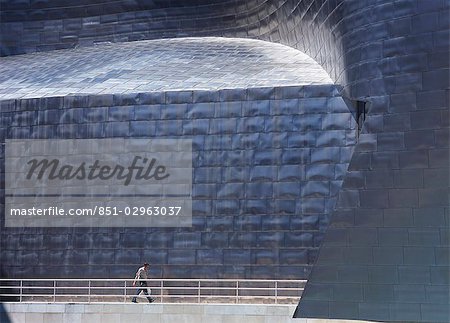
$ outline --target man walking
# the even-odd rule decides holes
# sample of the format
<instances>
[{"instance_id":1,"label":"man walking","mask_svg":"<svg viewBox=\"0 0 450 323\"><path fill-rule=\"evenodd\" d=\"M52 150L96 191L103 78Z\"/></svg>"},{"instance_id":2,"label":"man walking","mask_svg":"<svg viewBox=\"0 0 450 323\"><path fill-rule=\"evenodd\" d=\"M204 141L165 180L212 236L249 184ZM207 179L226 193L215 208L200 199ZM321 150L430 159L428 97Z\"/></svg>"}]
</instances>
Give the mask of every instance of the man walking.
<instances>
[{"instance_id":1,"label":"man walking","mask_svg":"<svg viewBox=\"0 0 450 323\"><path fill-rule=\"evenodd\" d=\"M144 263L143 267L140 267L136 273L133 283L133 287L135 287L137 282L139 283L139 287L137 290L137 292L135 297L133 297L132 302L137 303L136 298L136 296L137 296L142 292L147 295L147 298L149 302L150 303L154 302L154 299L149 296L147 289L147 284L149 264L148 263Z\"/></svg>"}]
</instances>

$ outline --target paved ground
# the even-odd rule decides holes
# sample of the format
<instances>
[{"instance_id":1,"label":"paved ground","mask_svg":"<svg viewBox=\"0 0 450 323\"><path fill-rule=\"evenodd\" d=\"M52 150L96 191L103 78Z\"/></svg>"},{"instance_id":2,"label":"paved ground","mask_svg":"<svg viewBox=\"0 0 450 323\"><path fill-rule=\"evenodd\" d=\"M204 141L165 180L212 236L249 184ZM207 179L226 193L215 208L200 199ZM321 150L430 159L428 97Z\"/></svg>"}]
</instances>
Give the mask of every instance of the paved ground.
<instances>
[{"instance_id":1,"label":"paved ground","mask_svg":"<svg viewBox=\"0 0 450 323\"><path fill-rule=\"evenodd\" d=\"M291 318L295 309L295 305L268 304L189 304L159 304L155 303L151 304L145 303L140 304L122 303L92 303L88 304L76 303L5 303L0 305L0 322L3 314L6 322L8 318L12 323L21 322L27 323L46 322L59 322L63 323L84 322L103 322L107 323L128 322L145 323L149 322L156 323L170 323L174 322L195 323L240 323L244 322L253 323L370 323L368 321L298 318Z\"/></svg>"},{"instance_id":2,"label":"paved ground","mask_svg":"<svg viewBox=\"0 0 450 323\"><path fill-rule=\"evenodd\" d=\"M90 47L5 57L0 59L0 99L23 98L31 98L47 96L61 96L71 94L87 94L141 92L168 90L213 89L316 84L333 83L328 75L317 63L304 53L282 45L255 40L209 37L207 38L185 38L142 41L126 43L102 44Z\"/></svg>"}]
</instances>

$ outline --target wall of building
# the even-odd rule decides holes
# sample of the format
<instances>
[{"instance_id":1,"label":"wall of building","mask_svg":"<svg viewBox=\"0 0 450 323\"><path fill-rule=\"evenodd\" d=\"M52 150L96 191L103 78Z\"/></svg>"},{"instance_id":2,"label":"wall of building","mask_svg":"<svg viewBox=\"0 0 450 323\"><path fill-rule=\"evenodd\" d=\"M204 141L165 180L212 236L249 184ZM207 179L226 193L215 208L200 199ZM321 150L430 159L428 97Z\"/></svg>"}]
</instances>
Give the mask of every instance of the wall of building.
<instances>
[{"instance_id":1,"label":"wall of building","mask_svg":"<svg viewBox=\"0 0 450 323\"><path fill-rule=\"evenodd\" d=\"M349 96L371 101L371 107L340 192L337 210L333 213L331 222L296 315L300 317L324 317L370 319L384 321L448 321L450 317L449 308L449 216L448 212L449 118L448 110L449 62L448 2L436 1L346 1L328 15L314 37L305 37L311 43L303 45L290 41L290 33L283 33L283 28L279 28L281 41L306 51L325 67L335 80L344 86ZM328 34L319 31L327 22L336 21ZM316 23L320 23L322 15L317 10ZM341 61L331 60L330 57L341 57ZM341 19L334 18L341 11Z\"/></svg>"},{"instance_id":2,"label":"wall of building","mask_svg":"<svg viewBox=\"0 0 450 323\"><path fill-rule=\"evenodd\" d=\"M237 12L231 16L214 17L214 27L181 33L182 25L178 29L182 35L203 34L260 38L289 45L307 53L323 66L337 83L343 86L347 96L372 102L360 140L353 155L339 195L339 203L297 313L299 317L364 318L370 319L406 321L448 321L449 285L449 207L448 200L449 130L448 99L449 77L449 2L442 0L346 0L269 0L235 6ZM20 52L20 49L4 49L4 53ZM161 37L178 34L160 32ZM17 28L6 24L1 28Z\"/></svg>"},{"instance_id":3,"label":"wall of building","mask_svg":"<svg viewBox=\"0 0 450 323\"><path fill-rule=\"evenodd\" d=\"M130 277L144 261L151 263L151 277L180 278L306 278L316 258L319 246L356 141L355 122L345 103L334 85L309 86L211 91L195 91L50 98L3 101L0 117L4 125L2 129L6 138L34 138L49 139L130 137L135 138L191 138L193 142L193 228L51 228L2 228L2 271L8 277Z\"/></svg>"},{"instance_id":4,"label":"wall of building","mask_svg":"<svg viewBox=\"0 0 450 323\"><path fill-rule=\"evenodd\" d=\"M246 25L248 12L256 12L253 8L258 6L262 1L256 0L238 3L234 0L228 1L210 0L180 1L166 1L162 0L150 1L137 0L131 1L127 0L109 1L100 0L75 2L71 1L52 0L40 1L5 0L0 2L0 29L1 33L0 52L2 56L40 51L87 46L100 42L117 42L187 36L224 35L228 29L236 31L236 15L240 16L240 24Z\"/></svg>"}]
</instances>

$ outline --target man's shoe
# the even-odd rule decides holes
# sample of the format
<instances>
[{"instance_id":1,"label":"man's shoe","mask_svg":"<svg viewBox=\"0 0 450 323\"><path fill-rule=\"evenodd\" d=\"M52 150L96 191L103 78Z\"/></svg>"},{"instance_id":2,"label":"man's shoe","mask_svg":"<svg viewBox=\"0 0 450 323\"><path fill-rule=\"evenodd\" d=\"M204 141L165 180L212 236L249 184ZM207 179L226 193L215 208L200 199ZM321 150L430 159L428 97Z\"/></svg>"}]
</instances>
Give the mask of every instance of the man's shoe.
<instances>
[{"instance_id":1,"label":"man's shoe","mask_svg":"<svg viewBox=\"0 0 450 323\"><path fill-rule=\"evenodd\" d=\"M136 299L132 299L133 304L134 303L137 303Z\"/></svg>"},{"instance_id":2,"label":"man's shoe","mask_svg":"<svg viewBox=\"0 0 450 323\"><path fill-rule=\"evenodd\" d=\"M152 303L156 300L154 298L150 298L148 299L149 303Z\"/></svg>"}]
</instances>

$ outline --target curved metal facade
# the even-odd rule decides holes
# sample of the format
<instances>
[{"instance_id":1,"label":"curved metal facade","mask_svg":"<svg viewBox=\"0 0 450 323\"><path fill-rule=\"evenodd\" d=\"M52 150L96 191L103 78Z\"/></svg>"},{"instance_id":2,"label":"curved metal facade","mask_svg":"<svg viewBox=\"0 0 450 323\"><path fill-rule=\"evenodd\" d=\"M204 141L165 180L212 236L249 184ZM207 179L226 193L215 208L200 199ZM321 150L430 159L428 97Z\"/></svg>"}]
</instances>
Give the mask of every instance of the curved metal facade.
<instances>
[{"instance_id":1,"label":"curved metal facade","mask_svg":"<svg viewBox=\"0 0 450 323\"><path fill-rule=\"evenodd\" d=\"M41 15L42 19L25 19L17 13L11 22L2 18L2 54L9 54L68 47L102 41L123 41L165 37L210 35L257 38L289 45L307 53L323 66L335 82L343 87L345 96L370 102L370 109L339 194L338 203L296 315L300 317L319 317L400 321L443 322L449 320L449 202L448 198L449 134L448 94L449 82L449 2L442 0L382 0L378 1L313 0L259 1L190 2L188 7L172 0L168 9L153 1L154 7L141 9L138 2L116 2L128 12L96 16L90 16L88 11L73 17L49 20L51 9L31 7L27 16ZM4 14L23 12L23 8L12 2L7 7L2 3Z\"/></svg>"}]
</instances>

